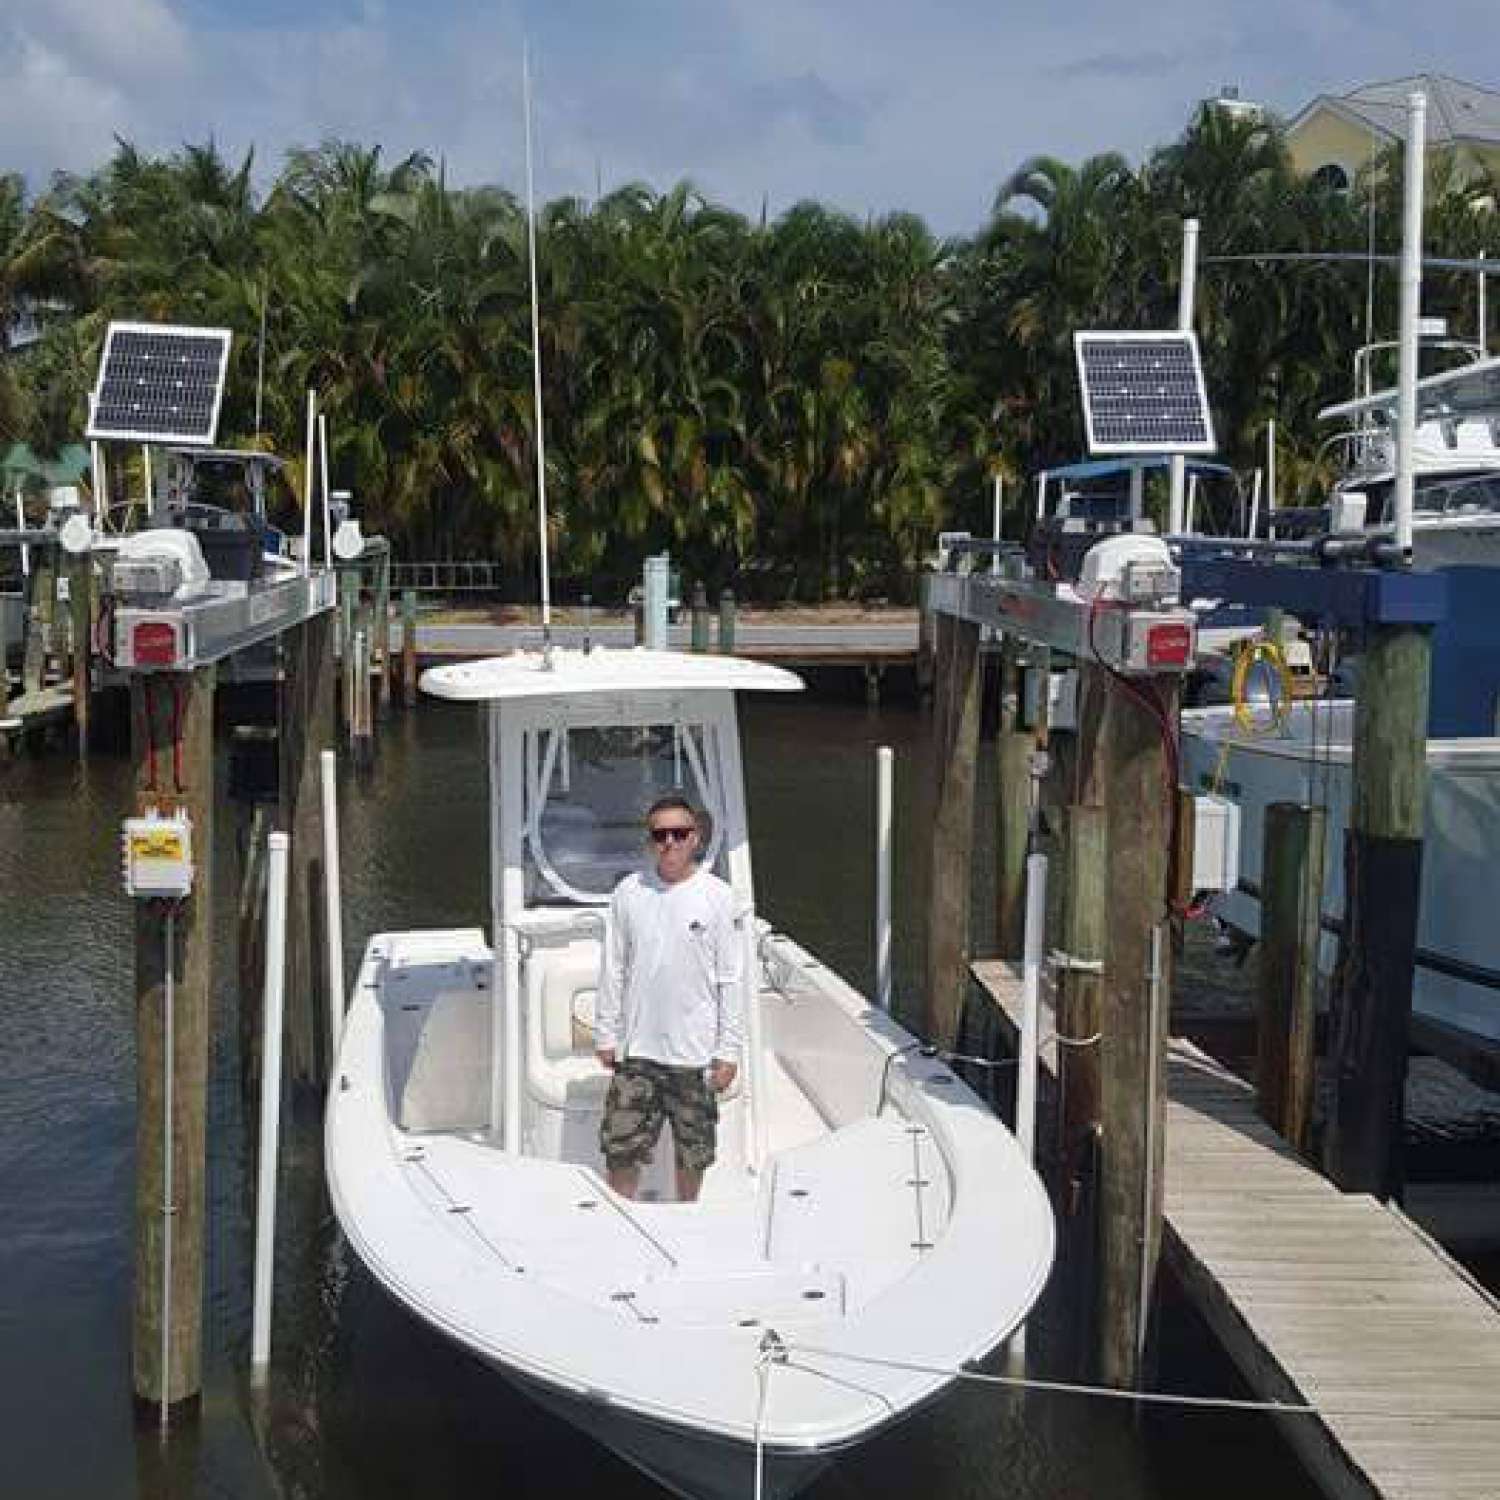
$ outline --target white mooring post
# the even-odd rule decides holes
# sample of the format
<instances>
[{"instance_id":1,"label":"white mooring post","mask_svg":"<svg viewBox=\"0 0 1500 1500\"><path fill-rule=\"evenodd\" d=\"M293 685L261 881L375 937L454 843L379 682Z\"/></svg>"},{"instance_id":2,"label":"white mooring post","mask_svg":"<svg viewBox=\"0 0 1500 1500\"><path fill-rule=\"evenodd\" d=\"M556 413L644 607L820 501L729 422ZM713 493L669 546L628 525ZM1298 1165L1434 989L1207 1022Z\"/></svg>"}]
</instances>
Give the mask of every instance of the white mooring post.
<instances>
[{"instance_id":1,"label":"white mooring post","mask_svg":"<svg viewBox=\"0 0 1500 1500\"><path fill-rule=\"evenodd\" d=\"M880 1009L889 1013L892 1001L892 877L894 750L882 745L876 752L876 878L875 949L876 1002Z\"/></svg>"},{"instance_id":2,"label":"white mooring post","mask_svg":"<svg viewBox=\"0 0 1500 1500\"><path fill-rule=\"evenodd\" d=\"M275 1212L278 1168L289 841L286 832L272 832L268 839L266 943L263 1003L263 1035L255 1251L253 1278L251 1376L253 1385L264 1386L269 1367L275 1236Z\"/></svg>"},{"instance_id":3,"label":"white mooring post","mask_svg":"<svg viewBox=\"0 0 1500 1500\"><path fill-rule=\"evenodd\" d=\"M1045 855L1034 853L1027 857L1026 876L1026 899L1022 972L1022 1012L1019 1042L1016 1117L1016 1135L1028 1162L1034 1161L1038 1073L1040 984L1045 936L1046 883L1048 862Z\"/></svg>"},{"instance_id":4,"label":"white mooring post","mask_svg":"<svg viewBox=\"0 0 1500 1500\"><path fill-rule=\"evenodd\" d=\"M335 750L324 749L320 756L324 869L325 925L327 936L327 972L329 1019L329 1073L331 1078L335 1069L346 1004L341 901L341 877L337 796L337 758Z\"/></svg>"},{"instance_id":5,"label":"white mooring post","mask_svg":"<svg viewBox=\"0 0 1500 1500\"><path fill-rule=\"evenodd\" d=\"M1034 1163L1039 1062L1040 983L1045 944L1047 856L1035 852L1027 857L1021 1007L1018 1047L1015 1135L1028 1164ZM1026 1358L1026 1331L1024 1322L1013 1334L1007 1347L1007 1359L1013 1373L1024 1373Z\"/></svg>"}]
</instances>

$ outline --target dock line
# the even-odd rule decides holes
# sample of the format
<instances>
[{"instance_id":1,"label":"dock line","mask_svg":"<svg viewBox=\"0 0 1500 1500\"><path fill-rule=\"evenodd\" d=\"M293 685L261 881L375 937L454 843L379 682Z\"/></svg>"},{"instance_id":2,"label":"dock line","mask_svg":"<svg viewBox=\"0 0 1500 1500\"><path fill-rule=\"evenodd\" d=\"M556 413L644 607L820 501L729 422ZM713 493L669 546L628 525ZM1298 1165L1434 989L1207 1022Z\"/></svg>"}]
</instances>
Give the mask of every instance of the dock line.
<instances>
[{"instance_id":1,"label":"dock line","mask_svg":"<svg viewBox=\"0 0 1500 1500\"><path fill-rule=\"evenodd\" d=\"M859 1354L792 1343L785 1344L787 1354L808 1356L995 1386L1163 1406L1323 1417L1373 1417L1431 1424L1452 1421L1500 1421L1500 1408L1455 1411L1438 1415L1393 1407L1328 1407L1312 1404L1155 1391L1134 1391L1093 1384L994 1374L965 1368L947 1368L911 1361ZM788 1357L779 1362L810 1374L833 1378L827 1372Z\"/></svg>"}]
</instances>

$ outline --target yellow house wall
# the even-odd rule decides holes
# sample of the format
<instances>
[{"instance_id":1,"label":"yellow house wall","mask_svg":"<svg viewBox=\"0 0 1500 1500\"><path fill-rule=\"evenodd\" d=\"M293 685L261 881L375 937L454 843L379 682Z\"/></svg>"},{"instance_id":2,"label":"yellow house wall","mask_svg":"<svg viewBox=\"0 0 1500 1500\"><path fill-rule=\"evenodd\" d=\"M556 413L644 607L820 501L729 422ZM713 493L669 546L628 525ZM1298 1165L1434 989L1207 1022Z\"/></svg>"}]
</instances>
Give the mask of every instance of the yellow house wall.
<instances>
[{"instance_id":1,"label":"yellow house wall","mask_svg":"<svg viewBox=\"0 0 1500 1500\"><path fill-rule=\"evenodd\" d=\"M1352 184L1358 174L1371 160L1372 134L1327 109L1318 109L1288 137L1288 146L1294 167L1300 174L1308 175L1327 164L1336 163L1346 171ZM1375 137L1376 155L1391 143L1384 137Z\"/></svg>"},{"instance_id":2,"label":"yellow house wall","mask_svg":"<svg viewBox=\"0 0 1500 1500\"><path fill-rule=\"evenodd\" d=\"M1369 165L1372 142L1371 134L1330 110L1318 109L1288 137L1287 142L1295 171L1307 175L1332 162L1344 168L1352 184L1360 172ZM1479 162L1500 179L1500 146L1465 144L1460 150L1460 161L1466 163ZM1375 149L1377 156L1392 144L1387 137L1375 137Z\"/></svg>"}]
</instances>

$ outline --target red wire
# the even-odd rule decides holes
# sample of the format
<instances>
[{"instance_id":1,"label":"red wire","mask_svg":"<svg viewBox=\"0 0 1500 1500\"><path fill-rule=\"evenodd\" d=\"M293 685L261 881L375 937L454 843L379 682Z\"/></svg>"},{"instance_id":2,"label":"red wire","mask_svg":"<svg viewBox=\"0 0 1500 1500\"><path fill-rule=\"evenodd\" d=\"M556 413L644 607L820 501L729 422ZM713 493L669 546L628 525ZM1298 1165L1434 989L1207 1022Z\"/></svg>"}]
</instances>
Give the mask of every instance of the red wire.
<instances>
[{"instance_id":1,"label":"red wire","mask_svg":"<svg viewBox=\"0 0 1500 1500\"><path fill-rule=\"evenodd\" d=\"M174 678L172 682L172 744L174 789L180 796L184 790L182 775L181 714L181 692L180 683Z\"/></svg>"},{"instance_id":2,"label":"red wire","mask_svg":"<svg viewBox=\"0 0 1500 1500\"><path fill-rule=\"evenodd\" d=\"M145 676L142 681L145 734L147 746L147 791L157 791L155 724L153 706L153 679L149 676Z\"/></svg>"}]
</instances>

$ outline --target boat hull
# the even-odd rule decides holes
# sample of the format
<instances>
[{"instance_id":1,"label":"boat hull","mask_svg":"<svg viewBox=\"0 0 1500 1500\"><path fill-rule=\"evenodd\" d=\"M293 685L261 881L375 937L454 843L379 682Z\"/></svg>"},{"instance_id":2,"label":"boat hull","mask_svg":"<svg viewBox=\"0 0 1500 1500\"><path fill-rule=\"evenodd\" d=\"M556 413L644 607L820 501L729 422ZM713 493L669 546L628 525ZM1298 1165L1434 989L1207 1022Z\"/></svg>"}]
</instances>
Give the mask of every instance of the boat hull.
<instances>
[{"instance_id":1,"label":"boat hull","mask_svg":"<svg viewBox=\"0 0 1500 1500\"><path fill-rule=\"evenodd\" d=\"M1489 1041L1500 1042L1500 925L1495 922L1495 861L1500 855L1500 738L1428 741L1428 785L1414 1013L1444 1026ZM1253 936L1259 935L1262 846L1265 807L1275 802L1311 803L1328 809L1321 966L1330 973L1336 957L1336 932L1345 912L1343 852L1349 812L1351 704L1297 705L1287 735L1247 739L1234 734L1232 709L1195 709L1183 714L1184 782L1196 792L1214 791L1240 806L1239 888L1222 896L1217 910L1229 924Z\"/></svg>"},{"instance_id":2,"label":"boat hull","mask_svg":"<svg viewBox=\"0 0 1500 1500\"><path fill-rule=\"evenodd\" d=\"M597 1441L682 1500L741 1500L756 1494L757 1455L754 1446L690 1428L650 1420L612 1406L604 1399L588 1400L529 1379L498 1365L491 1366L537 1403ZM836 1457L840 1449L806 1451L767 1447L760 1457L764 1500L789 1500L815 1481Z\"/></svg>"}]
</instances>

